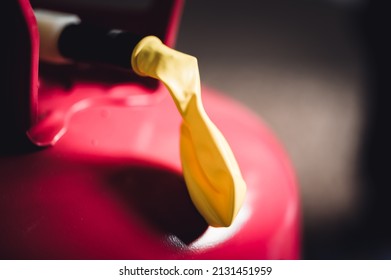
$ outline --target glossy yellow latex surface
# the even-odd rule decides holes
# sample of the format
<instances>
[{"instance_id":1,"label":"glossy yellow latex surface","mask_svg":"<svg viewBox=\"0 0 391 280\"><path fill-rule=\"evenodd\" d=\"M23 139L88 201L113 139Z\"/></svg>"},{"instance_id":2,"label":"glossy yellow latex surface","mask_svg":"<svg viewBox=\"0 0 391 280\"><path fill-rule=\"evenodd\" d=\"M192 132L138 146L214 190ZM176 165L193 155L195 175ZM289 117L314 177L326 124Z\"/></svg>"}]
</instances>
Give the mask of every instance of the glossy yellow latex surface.
<instances>
[{"instance_id":1,"label":"glossy yellow latex surface","mask_svg":"<svg viewBox=\"0 0 391 280\"><path fill-rule=\"evenodd\" d=\"M235 158L227 142L221 133L208 117L203 107L201 98L200 79L197 62L195 57L176 51L166 46L156 37L149 36L139 42L133 51L131 62L134 71L139 75L152 77L162 81L169 91L183 119L180 132L180 153L184 176L191 199L200 213L211 226L220 227L229 226L233 221L243 203L246 191L246 186Z\"/></svg>"}]
</instances>

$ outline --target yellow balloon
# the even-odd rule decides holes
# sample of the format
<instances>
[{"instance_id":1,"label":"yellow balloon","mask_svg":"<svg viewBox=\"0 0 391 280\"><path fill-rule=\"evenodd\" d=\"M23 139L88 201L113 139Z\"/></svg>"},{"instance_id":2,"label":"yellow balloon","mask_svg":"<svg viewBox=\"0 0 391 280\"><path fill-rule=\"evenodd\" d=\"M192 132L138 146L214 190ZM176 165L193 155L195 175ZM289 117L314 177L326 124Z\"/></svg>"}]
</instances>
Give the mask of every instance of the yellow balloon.
<instances>
[{"instance_id":1,"label":"yellow balloon","mask_svg":"<svg viewBox=\"0 0 391 280\"><path fill-rule=\"evenodd\" d=\"M201 98L200 77L196 58L165 46L157 37L149 36L141 40L133 50L131 61L132 68L139 75L152 77L163 82L170 93L182 117L182 122L180 132L180 153L184 177L191 199L200 213L211 226L220 227L227 227L232 224L244 201L246 190L246 185L242 177L239 167L231 149L223 135L209 118L204 109Z\"/></svg>"}]
</instances>

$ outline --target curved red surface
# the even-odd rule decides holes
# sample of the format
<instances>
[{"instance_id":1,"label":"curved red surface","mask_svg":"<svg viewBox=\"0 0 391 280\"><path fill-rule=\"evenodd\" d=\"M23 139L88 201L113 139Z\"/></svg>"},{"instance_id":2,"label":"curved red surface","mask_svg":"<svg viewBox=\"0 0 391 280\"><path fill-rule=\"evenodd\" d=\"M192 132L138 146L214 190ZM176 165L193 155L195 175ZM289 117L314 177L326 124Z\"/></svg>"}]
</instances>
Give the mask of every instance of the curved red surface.
<instances>
[{"instance_id":1,"label":"curved red surface","mask_svg":"<svg viewBox=\"0 0 391 280\"><path fill-rule=\"evenodd\" d=\"M207 112L226 137L236 156L248 188L247 197L242 210L233 225L228 228L208 228L191 203L182 177L179 156L179 132L180 116L164 88L154 95L146 95L143 102L135 102L141 95L137 94L138 88L124 85L114 86L108 90L95 85L77 84L67 94L68 102L58 102L64 98L60 88L46 99L41 100L41 113L45 113L45 108L55 108L52 112L64 110L73 99L86 103L80 110L74 110L68 115L67 130L54 146L27 154L0 158L0 176L2 180L0 191L0 211L2 218L0 237L0 258L25 259L205 259L294 259L299 257L299 200L294 175L286 156L268 129L252 114L232 101L207 89L203 88L203 98ZM101 102L79 100L80 96L89 93ZM126 102L112 103L111 98L129 100L129 106L125 106Z\"/></svg>"}]
</instances>

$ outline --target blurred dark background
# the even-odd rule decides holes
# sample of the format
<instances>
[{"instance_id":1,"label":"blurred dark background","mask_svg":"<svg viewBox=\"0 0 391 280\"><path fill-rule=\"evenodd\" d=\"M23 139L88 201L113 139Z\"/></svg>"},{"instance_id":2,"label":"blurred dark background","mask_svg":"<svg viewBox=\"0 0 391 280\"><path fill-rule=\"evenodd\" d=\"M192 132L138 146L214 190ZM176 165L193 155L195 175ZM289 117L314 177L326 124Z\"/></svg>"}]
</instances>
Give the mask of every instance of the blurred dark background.
<instances>
[{"instance_id":1,"label":"blurred dark background","mask_svg":"<svg viewBox=\"0 0 391 280\"><path fill-rule=\"evenodd\" d=\"M389 76L390 54L389 29L390 23L385 1L332 0L260 0L222 1L188 0L185 7L177 43L177 48L198 58L203 83L233 97L257 113L277 135L291 158L299 179L303 217L303 259L382 259L391 258L390 196L389 161L391 157L391 138L389 134L391 117Z\"/></svg>"}]
</instances>

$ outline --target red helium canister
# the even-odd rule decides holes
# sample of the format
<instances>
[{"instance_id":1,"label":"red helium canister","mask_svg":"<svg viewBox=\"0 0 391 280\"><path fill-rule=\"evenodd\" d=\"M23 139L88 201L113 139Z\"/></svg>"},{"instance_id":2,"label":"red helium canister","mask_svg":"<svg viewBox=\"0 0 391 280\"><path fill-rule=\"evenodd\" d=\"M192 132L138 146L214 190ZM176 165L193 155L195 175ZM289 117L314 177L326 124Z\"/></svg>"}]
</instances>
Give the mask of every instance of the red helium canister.
<instances>
[{"instance_id":1,"label":"red helium canister","mask_svg":"<svg viewBox=\"0 0 391 280\"><path fill-rule=\"evenodd\" d=\"M255 115L233 101L206 87L202 88L205 109L226 137L237 159L248 187L245 203L233 225L227 228L213 228L208 226L192 204L182 177L179 153L179 127L181 119L167 91L161 84L100 66L72 65L63 66L41 65L38 74L38 60L39 36L34 15L28 0L7 0L6 8L14 20L7 36L9 55L6 60L3 80L6 90L2 92L0 171L0 259L298 259L300 254L298 191L294 173L288 159L273 135ZM105 14L104 23L110 22L118 28L140 28L140 34L156 34L172 47L182 1L155 1L157 6L140 7L133 11L95 7L87 9L50 3L50 1L31 1L38 7L61 9L77 13L90 20L98 22L96 14ZM155 19L153 24L141 22L149 16ZM126 17L139 22L128 25ZM34 134L34 144L25 134Z\"/></svg>"}]
</instances>

